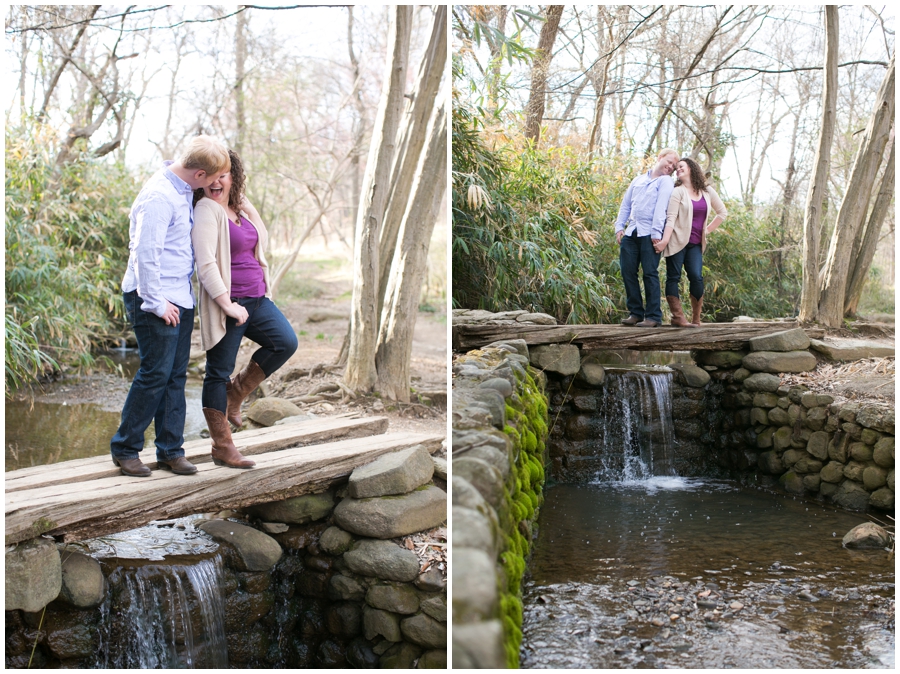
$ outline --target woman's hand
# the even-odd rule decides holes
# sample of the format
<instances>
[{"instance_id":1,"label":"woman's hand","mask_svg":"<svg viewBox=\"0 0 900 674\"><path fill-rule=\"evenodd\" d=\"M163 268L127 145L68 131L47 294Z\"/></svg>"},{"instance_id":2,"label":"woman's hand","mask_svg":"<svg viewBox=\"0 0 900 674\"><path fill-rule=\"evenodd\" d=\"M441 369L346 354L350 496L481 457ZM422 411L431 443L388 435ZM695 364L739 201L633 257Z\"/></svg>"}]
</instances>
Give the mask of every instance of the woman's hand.
<instances>
[{"instance_id":1,"label":"woman's hand","mask_svg":"<svg viewBox=\"0 0 900 674\"><path fill-rule=\"evenodd\" d=\"M654 243L654 250L658 253L662 253L668 245L669 241L669 237L662 237L664 238Z\"/></svg>"},{"instance_id":2,"label":"woman's hand","mask_svg":"<svg viewBox=\"0 0 900 674\"><path fill-rule=\"evenodd\" d=\"M237 303L232 302L230 306L225 309L225 313L232 318L236 319L236 325L242 325L249 319L249 315L245 307Z\"/></svg>"}]
</instances>

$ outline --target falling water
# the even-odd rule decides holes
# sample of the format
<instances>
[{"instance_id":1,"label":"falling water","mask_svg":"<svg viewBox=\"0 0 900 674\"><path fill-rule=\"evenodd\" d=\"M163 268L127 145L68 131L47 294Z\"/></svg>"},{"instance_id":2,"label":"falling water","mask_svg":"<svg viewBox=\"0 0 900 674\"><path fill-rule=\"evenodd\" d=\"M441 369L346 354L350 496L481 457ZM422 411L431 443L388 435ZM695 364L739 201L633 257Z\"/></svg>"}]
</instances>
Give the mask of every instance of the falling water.
<instances>
[{"instance_id":1,"label":"falling water","mask_svg":"<svg viewBox=\"0 0 900 674\"><path fill-rule=\"evenodd\" d=\"M652 476L674 475L673 449L674 443L670 386L673 374L667 371L628 370L621 372L608 372L605 396L601 399L598 414L601 421L596 439L597 453L601 463L596 479L600 481L624 481L643 480Z\"/></svg>"},{"instance_id":2,"label":"falling water","mask_svg":"<svg viewBox=\"0 0 900 674\"><path fill-rule=\"evenodd\" d=\"M224 624L223 564L220 555L190 564L180 565L146 565L117 568L109 578L111 591L102 608L101 641L96 667L137 669L166 668L224 668L228 666Z\"/></svg>"}]
</instances>

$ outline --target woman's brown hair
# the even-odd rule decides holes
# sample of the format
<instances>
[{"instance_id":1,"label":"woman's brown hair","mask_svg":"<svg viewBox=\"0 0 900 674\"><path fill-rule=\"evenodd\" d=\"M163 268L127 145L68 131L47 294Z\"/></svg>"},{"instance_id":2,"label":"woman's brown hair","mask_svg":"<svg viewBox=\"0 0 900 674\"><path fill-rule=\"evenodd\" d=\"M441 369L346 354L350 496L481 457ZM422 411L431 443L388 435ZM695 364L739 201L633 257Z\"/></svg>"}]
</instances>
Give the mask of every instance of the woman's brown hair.
<instances>
[{"instance_id":1,"label":"woman's brown hair","mask_svg":"<svg viewBox=\"0 0 900 674\"><path fill-rule=\"evenodd\" d=\"M698 192L703 191L707 185L703 171L696 161L688 157L683 157L679 160L686 163L689 167L690 181L692 188ZM677 187L683 183L678 179L675 184Z\"/></svg>"}]
</instances>

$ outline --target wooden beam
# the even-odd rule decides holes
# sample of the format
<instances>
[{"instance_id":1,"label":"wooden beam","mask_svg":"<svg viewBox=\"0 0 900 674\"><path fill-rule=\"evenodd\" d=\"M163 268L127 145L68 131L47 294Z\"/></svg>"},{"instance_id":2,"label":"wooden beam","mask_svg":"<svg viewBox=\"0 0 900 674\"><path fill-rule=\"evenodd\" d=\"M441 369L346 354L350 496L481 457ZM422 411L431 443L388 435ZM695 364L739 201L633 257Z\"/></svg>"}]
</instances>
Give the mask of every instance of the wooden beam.
<instances>
[{"instance_id":1,"label":"wooden beam","mask_svg":"<svg viewBox=\"0 0 900 674\"><path fill-rule=\"evenodd\" d=\"M465 351L481 347L496 341L514 339L524 339L529 346L556 343L573 343L587 349L621 349L667 351L710 350L736 350L748 348L749 339L798 327L798 323L778 322L749 322L724 324L705 324L698 328L678 328L670 326L649 329L614 325L565 325L551 326L529 325L453 325L453 349L459 351ZM821 338L825 330L818 328L804 328L810 338Z\"/></svg>"},{"instance_id":2,"label":"wooden beam","mask_svg":"<svg viewBox=\"0 0 900 674\"><path fill-rule=\"evenodd\" d=\"M334 440L376 435L386 433L388 426L388 419L384 417L352 418L342 415L234 433L233 438L236 448L247 456L288 448L322 443ZM113 464L108 453L104 455L21 469L5 473L6 493L46 486L79 482L121 475L120 469ZM211 461L209 438L184 443L185 456L188 460L197 465ZM153 470L158 469L153 446L144 450L142 460Z\"/></svg>"},{"instance_id":3,"label":"wooden beam","mask_svg":"<svg viewBox=\"0 0 900 674\"><path fill-rule=\"evenodd\" d=\"M407 433L394 433L269 452L258 456L256 468L244 470L216 466L210 462L199 465L197 475L179 476L159 470L148 478L109 477L6 493L5 538L7 546L46 533L69 542L111 534L145 525L151 521L237 508L326 490L332 483L348 478L354 468L369 463L384 454L421 444L432 454L440 447L445 435Z\"/></svg>"}]
</instances>

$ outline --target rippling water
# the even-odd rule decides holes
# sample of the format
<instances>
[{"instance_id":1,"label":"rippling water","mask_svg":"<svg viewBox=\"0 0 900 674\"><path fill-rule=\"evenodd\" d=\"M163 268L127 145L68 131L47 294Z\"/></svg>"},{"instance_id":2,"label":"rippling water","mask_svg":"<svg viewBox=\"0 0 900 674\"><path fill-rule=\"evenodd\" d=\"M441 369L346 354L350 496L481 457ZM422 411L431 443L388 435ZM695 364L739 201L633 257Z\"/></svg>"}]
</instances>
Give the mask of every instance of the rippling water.
<instances>
[{"instance_id":1,"label":"rippling water","mask_svg":"<svg viewBox=\"0 0 900 674\"><path fill-rule=\"evenodd\" d=\"M841 537L865 518L807 501L744 487L732 482L662 476L649 479L579 485L557 485L548 489L539 522L540 529L526 588L521 666L543 668L724 667L894 667L893 621L894 563L885 551L852 551L841 548Z\"/></svg>"}]
</instances>

